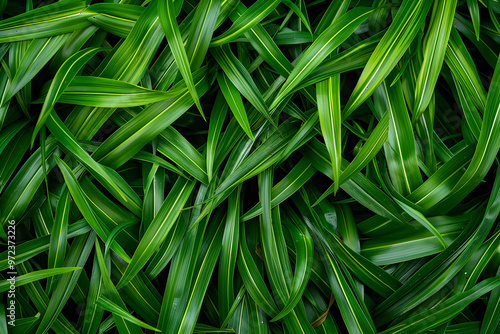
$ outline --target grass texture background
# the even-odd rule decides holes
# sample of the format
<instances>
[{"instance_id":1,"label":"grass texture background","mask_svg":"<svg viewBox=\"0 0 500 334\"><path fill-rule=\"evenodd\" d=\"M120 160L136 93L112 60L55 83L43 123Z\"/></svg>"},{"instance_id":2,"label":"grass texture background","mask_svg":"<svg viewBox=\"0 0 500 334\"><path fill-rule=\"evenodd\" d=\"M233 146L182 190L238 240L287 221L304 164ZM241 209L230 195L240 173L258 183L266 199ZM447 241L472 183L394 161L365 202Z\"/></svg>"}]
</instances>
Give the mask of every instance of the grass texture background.
<instances>
[{"instance_id":1,"label":"grass texture background","mask_svg":"<svg viewBox=\"0 0 500 334\"><path fill-rule=\"evenodd\" d=\"M308 333L428 333L491 334L500 332L500 193L499 149L500 145L500 6L496 0L106 0L14 1L0 0L0 301L0 333L36 334L157 333Z\"/></svg>"}]
</instances>

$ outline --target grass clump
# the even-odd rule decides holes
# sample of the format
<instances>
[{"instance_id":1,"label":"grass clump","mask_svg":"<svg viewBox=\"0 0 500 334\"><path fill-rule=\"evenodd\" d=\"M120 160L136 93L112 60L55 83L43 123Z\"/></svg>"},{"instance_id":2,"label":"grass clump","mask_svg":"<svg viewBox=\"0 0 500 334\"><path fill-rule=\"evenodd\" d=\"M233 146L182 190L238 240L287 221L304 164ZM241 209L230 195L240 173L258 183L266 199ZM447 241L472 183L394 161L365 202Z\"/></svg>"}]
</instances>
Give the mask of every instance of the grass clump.
<instances>
[{"instance_id":1,"label":"grass clump","mask_svg":"<svg viewBox=\"0 0 500 334\"><path fill-rule=\"evenodd\" d=\"M0 333L305 333L497 333L500 320L500 246L499 212L500 84L498 7L494 1L420 0L319 1L261 0L243 3L238 0L126 0L118 1L68 0L36 2L30 1L0 1L0 213L2 251L0 255Z\"/></svg>"}]
</instances>

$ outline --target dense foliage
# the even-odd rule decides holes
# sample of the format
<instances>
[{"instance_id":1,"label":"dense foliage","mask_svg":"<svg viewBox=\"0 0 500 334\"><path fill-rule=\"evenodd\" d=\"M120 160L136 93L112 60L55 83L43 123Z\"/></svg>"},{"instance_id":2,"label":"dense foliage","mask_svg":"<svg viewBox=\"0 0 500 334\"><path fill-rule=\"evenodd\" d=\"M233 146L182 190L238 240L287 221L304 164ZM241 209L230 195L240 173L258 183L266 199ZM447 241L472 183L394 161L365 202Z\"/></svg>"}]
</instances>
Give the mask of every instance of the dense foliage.
<instances>
[{"instance_id":1,"label":"dense foliage","mask_svg":"<svg viewBox=\"0 0 500 334\"><path fill-rule=\"evenodd\" d=\"M112 0L0 1L0 241L0 333L257 333L498 333L500 329L500 223L500 171L497 156L500 146L500 7L495 0L256 0Z\"/></svg>"}]
</instances>

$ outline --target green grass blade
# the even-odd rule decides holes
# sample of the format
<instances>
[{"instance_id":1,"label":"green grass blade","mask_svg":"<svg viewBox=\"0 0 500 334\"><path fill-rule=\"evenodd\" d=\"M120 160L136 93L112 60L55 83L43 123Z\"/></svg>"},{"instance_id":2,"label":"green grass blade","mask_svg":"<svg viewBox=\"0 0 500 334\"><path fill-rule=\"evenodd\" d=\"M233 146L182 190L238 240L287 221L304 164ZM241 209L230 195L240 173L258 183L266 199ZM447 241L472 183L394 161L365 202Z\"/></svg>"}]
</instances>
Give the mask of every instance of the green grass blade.
<instances>
[{"instance_id":1,"label":"green grass blade","mask_svg":"<svg viewBox=\"0 0 500 334\"><path fill-rule=\"evenodd\" d=\"M340 95L340 75L335 76L317 84L318 106L319 121L321 126L321 130L330 156L333 172L334 190L334 194L336 194L339 188L341 170L340 172L341 160L341 118Z\"/></svg>"},{"instance_id":2,"label":"green grass blade","mask_svg":"<svg viewBox=\"0 0 500 334\"><path fill-rule=\"evenodd\" d=\"M388 138L385 147L385 153L392 182L399 193L406 196L422 184L422 179L417 160L415 140L411 123L406 106L401 85L398 79L390 87L389 84L395 76L389 76L387 80L375 91L375 97L381 99L381 110L388 110L389 116L389 125Z\"/></svg>"},{"instance_id":3,"label":"green grass blade","mask_svg":"<svg viewBox=\"0 0 500 334\"><path fill-rule=\"evenodd\" d=\"M20 41L54 36L64 34L91 25L87 19L92 13L81 12L86 8L86 1L80 0L75 1L71 0L64 0L56 3L44 6L10 18L2 20L0 27L0 43L12 41Z\"/></svg>"},{"instance_id":4,"label":"green grass blade","mask_svg":"<svg viewBox=\"0 0 500 334\"><path fill-rule=\"evenodd\" d=\"M447 244L439 232L425 217L425 216L418 211L406 204L396 199L394 200L413 218L421 224L435 236L439 241L444 249L448 248L447 247Z\"/></svg>"},{"instance_id":5,"label":"green grass blade","mask_svg":"<svg viewBox=\"0 0 500 334\"><path fill-rule=\"evenodd\" d=\"M84 194L75 176L67 164L59 158L56 157L56 162L62 173L68 187L70 193L78 208L88 223L102 240L106 240L109 232L96 216ZM118 245L115 240L112 245L112 249L125 259L128 260L128 256L119 244Z\"/></svg>"},{"instance_id":6,"label":"green grass blade","mask_svg":"<svg viewBox=\"0 0 500 334\"><path fill-rule=\"evenodd\" d=\"M223 1L219 0L205 0L200 2L196 8L196 11L193 17L185 50L188 58L191 70L196 70L200 67L204 60L208 51L221 9Z\"/></svg>"},{"instance_id":7,"label":"green grass blade","mask_svg":"<svg viewBox=\"0 0 500 334\"><path fill-rule=\"evenodd\" d=\"M432 4L432 1L416 0L404 1L388 30L373 52L358 81L345 108L343 117L344 119L362 104L373 92L376 87L384 80L404 54L423 23Z\"/></svg>"},{"instance_id":8,"label":"green grass blade","mask_svg":"<svg viewBox=\"0 0 500 334\"><path fill-rule=\"evenodd\" d=\"M217 76L217 80L222 93L231 111L243 130L252 141L254 140L250 124L249 123L247 115L240 93L224 73L219 73Z\"/></svg>"},{"instance_id":9,"label":"green grass blade","mask_svg":"<svg viewBox=\"0 0 500 334\"><path fill-rule=\"evenodd\" d=\"M123 204L131 211L138 216L142 205L142 201L129 185L123 180L117 172L98 163L85 151L81 147L74 137L55 113L50 115L46 123L53 135L73 154L77 157L77 158L91 173L95 177Z\"/></svg>"},{"instance_id":10,"label":"green grass blade","mask_svg":"<svg viewBox=\"0 0 500 334\"><path fill-rule=\"evenodd\" d=\"M344 273L341 266L336 258L330 254L325 253L325 267L327 270L329 282L333 293L336 299L344 321L350 333L376 333L375 327L370 317L360 305L360 301L356 297L356 293L350 285L349 287L348 279L344 276L349 274Z\"/></svg>"},{"instance_id":11,"label":"green grass blade","mask_svg":"<svg viewBox=\"0 0 500 334\"><path fill-rule=\"evenodd\" d=\"M237 261L237 267L248 293L255 302L263 309L265 313L273 317L279 313L278 309L264 281L254 260L251 255L247 245L245 228L240 228L240 240L239 255Z\"/></svg>"},{"instance_id":12,"label":"green grass blade","mask_svg":"<svg viewBox=\"0 0 500 334\"><path fill-rule=\"evenodd\" d=\"M282 310L270 321L276 321L287 315L291 312L300 301L303 294L306 288L307 283L311 274L313 258L314 248L312 237L304 226L284 221L285 225L293 238L295 249L297 255L295 272L289 298L286 302Z\"/></svg>"},{"instance_id":13,"label":"green grass blade","mask_svg":"<svg viewBox=\"0 0 500 334\"><path fill-rule=\"evenodd\" d=\"M95 304L99 304L99 299L103 297L106 298L122 309L126 309L126 306L112 281L108 271L109 261L109 254L105 259L100 247L98 239L94 239L95 247L95 252L99 268L100 275L102 283L102 291ZM122 316L122 312L113 312L113 318L119 331L128 333L137 334L142 332L136 323L126 321Z\"/></svg>"},{"instance_id":14,"label":"green grass blade","mask_svg":"<svg viewBox=\"0 0 500 334\"><path fill-rule=\"evenodd\" d=\"M201 262L197 274L193 279L193 284L186 309L180 321L181 321L178 333L192 333L194 329L202 304L205 295L213 272L221 250L224 230L223 224L212 224L214 228L207 230L207 237L204 243L208 249L206 251L197 261ZM211 230L215 230L215 235Z\"/></svg>"},{"instance_id":15,"label":"green grass blade","mask_svg":"<svg viewBox=\"0 0 500 334\"><path fill-rule=\"evenodd\" d=\"M152 279L158 275L162 271L172 258L175 254L181 244L185 234L188 227L188 215L185 211L179 218L179 224L175 224L166 237L162 245L156 254L151 260L146 270L146 275Z\"/></svg>"},{"instance_id":16,"label":"green grass blade","mask_svg":"<svg viewBox=\"0 0 500 334\"><path fill-rule=\"evenodd\" d=\"M443 207L449 206L462 200L482 179L491 166L498 150L500 147L500 140L493 135L497 130L500 125L500 107L500 97L497 93L500 88L500 83L496 82L500 77L500 70L496 70L495 70L485 107L484 117L479 140L472 160L465 173L452 190L450 195L443 201L439 205ZM500 61L495 68L500 69Z\"/></svg>"},{"instance_id":17,"label":"green grass blade","mask_svg":"<svg viewBox=\"0 0 500 334\"><path fill-rule=\"evenodd\" d=\"M479 40L480 30L480 15L478 1L474 0L467 0L467 4L473 24L475 33L477 37L478 41Z\"/></svg>"},{"instance_id":18,"label":"green grass blade","mask_svg":"<svg viewBox=\"0 0 500 334\"><path fill-rule=\"evenodd\" d=\"M281 203L291 196L297 191L316 173L316 169L312 165L307 159L302 158L295 166L285 177L272 188L271 193L271 207L273 208ZM240 220L245 221L256 217L262 213L262 206L260 202L242 216Z\"/></svg>"},{"instance_id":19,"label":"green grass blade","mask_svg":"<svg viewBox=\"0 0 500 334\"><path fill-rule=\"evenodd\" d=\"M102 320L104 314L104 310L98 307L96 303L99 296L101 292L102 286L102 282L100 274L98 261L97 254L94 254L94 260L92 266L92 271L90 280L89 285L89 293L87 299L87 303L85 306L85 315L83 321L81 332L85 334L97 333L100 324Z\"/></svg>"},{"instance_id":20,"label":"green grass blade","mask_svg":"<svg viewBox=\"0 0 500 334\"><path fill-rule=\"evenodd\" d=\"M361 170L368 162L372 160L375 155L379 152L387 138L389 129L389 113L386 113L375 128L362 148L350 164L345 168L344 167L342 173L340 176L340 185L341 185L348 180L355 174Z\"/></svg>"},{"instance_id":21,"label":"green grass blade","mask_svg":"<svg viewBox=\"0 0 500 334\"><path fill-rule=\"evenodd\" d=\"M160 21L167 40L178 67L192 97L194 102L203 118L205 119L196 89L190 67L190 63L181 37L178 25L176 23L176 16L174 12L174 7L173 0L162 0L158 2L158 9Z\"/></svg>"},{"instance_id":22,"label":"green grass blade","mask_svg":"<svg viewBox=\"0 0 500 334\"><path fill-rule=\"evenodd\" d=\"M37 149L26 161L4 191L0 199L0 222L4 227L9 219L20 219L22 214L28 207L34 195L44 179L42 164L42 160L41 149ZM54 156L55 142L52 140L47 142L46 153L47 157L43 163L45 163L45 168L48 173L55 165Z\"/></svg>"},{"instance_id":23,"label":"green grass blade","mask_svg":"<svg viewBox=\"0 0 500 334\"><path fill-rule=\"evenodd\" d=\"M271 12L280 4L281 0L258 0L237 19L229 29L222 34L213 39L210 44L211 47L219 46L230 42L237 38L245 32L250 29L257 24Z\"/></svg>"},{"instance_id":24,"label":"green grass blade","mask_svg":"<svg viewBox=\"0 0 500 334\"><path fill-rule=\"evenodd\" d=\"M51 84L43 105L32 136L32 146L37 133L44 124L55 104L67 87L68 87L72 80L86 63L98 52L103 50L103 48L88 48L75 53L66 60L58 70Z\"/></svg>"},{"instance_id":25,"label":"green grass blade","mask_svg":"<svg viewBox=\"0 0 500 334\"><path fill-rule=\"evenodd\" d=\"M129 122L111 135L93 154L94 159L101 163L113 168L117 168L127 161L143 148L144 146L187 111L194 102L186 90L185 92L173 98L158 102L148 106L140 113ZM195 80L200 92L205 92L208 88L208 84L205 70L202 67L197 74L195 71Z\"/></svg>"},{"instance_id":26,"label":"green grass blade","mask_svg":"<svg viewBox=\"0 0 500 334\"><path fill-rule=\"evenodd\" d=\"M97 306L105 310L110 312L114 315L117 315L121 317L125 320L139 326L156 332L160 332L161 331L153 327L131 315L128 310L125 310L120 307L102 295L97 301Z\"/></svg>"},{"instance_id":27,"label":"green grass blade","mask_svg":"<svg viewBox=\"0 0 500 334\"><path fill-rule=\"evenodd\" d=\"M166 235L176 221L190 194L195 184L193 181L180 177L162 205L162 206L142 238L125 272L117 285L118 289L126 285L139 271L143 267L163 241Z\"/></svg>"},{"instance_id":28,"label":"green grass blade","mask_svg":"<svg viewBox=\"0 0 500 334\"><path fill-rule=\"evenodd\" d=\"M198 180L205 184L208 183L207 167L205 158L193 147L191 143L172 127L168 127L159 135L158 151L173 161L180 167Z\"/></svg>"},{"instance_id":29,"label":"green grass blade","mask_svg":"<svg viewBox=\"0 0 500 334\"><path fill-rule=\"evenodd\" d=\"M492 290L490 298L488 302L483 321L482 326L481 324L480 334L485 334L491 331L493 331L497 328L500 321L500 318L498 305L500 301L499 296L500 290L498 287ZM499 273L497 269L497 277Z\"/></svg>"},{"instance_id":30,"label":"green grass blade","mask_svg":"<svg viewBox=\"0 0 500 334\"><path fill-rule=\"evenodd\" d=\"M236 266L236 262L238 251L239 238L240 232L239 220L240 214L241 188L238 188L234 193L230 195L228 202L228 213L226 219L222 241L222 248L220 257L219 274L218 287L219 311L220 321L224 321L230 312L231 307L235 300L234 288L233 283Z\"/></svg>"},{"instance_id":31,"label":"green grass blade","mask_svg":"<svg viewBox=\"0 0 500 334\"><path fill-rule=\"evenodd\" d=\"M263 116L273 125L275 124L268 111L267 105L263 97L250 75L248 71L234 55L228 45L223 45L223 46L212 49L212 53L228 78L236 88L259 112Z\"/></svg>"},{"instance_id":32,"label":"green grass blade","mask_svg":"<svg viewBox=\"0 0 500 334\"><path fill-rule=\"evenodd\" d=\"M445 56L445 62L450 67L452 74L463 87L467 94L474 102L481 112L484 112L487 95L479 76L477 69L472 58L460 36L456 29L452 28L447 49Z\"/></svg>"},{"instance_id":33,"label":"green grass blade","mask_svg":"<svg viewBox=\"0 0 500 334\"><path fill-rule=\"evenodd\" d=\"M79 270L64 274L59 279L54 287L54 291L38 327L36 332L37 334L46 333L54 322L62 310L71 293L75 287L82 271ZM93 247L93 242L95 235L92 231L92 233L78 237L74 242L65 261L65 265L70 266L83 267L87 260Z\"/></svg>"},{"instance_id":34,"label":"green grass blade","mask_svg":"<svg viewBox=\"0 0 500 334\"><path fill-rule=\"evenodd\" d=\"M322 61L346 39L353 33L356 29L368 16L372 11L372 9L366 8L355 8L340 17L325 30L301 56L287 80L272 103L270 109L274 108L284 100L286 96L292 92L294 88L298 86L302 80L308 76Z\"/></svg>"},{"instance_id":35,"label":"green grass blade","mask_svg":"<svg viewBox=\"0 0 500 334\"><path fill-rule=\"evenodd\" d=\"M427 107L434 93L434 89L442 66L450 34L453 24L454 15L457 1L447 1L445 2L435 2L432 10L431 21L427 31L423 49L424 54L421 68L416 82L415 95L416 98L413 110L413 118L417 120Z\"/></svg>"},{"instance_id":36,"label":"green grass blade","mask_svg":"<svg viewBox=\"0 0 500 334\"><path fill-rule=\"evenodd\" d=\"M125 38L127 37L138 19L143 12L145 8L138 6L120 3L96 3L88 7L86 11L94 14L87 18L93 25L120 37Z\"/></svg>"},{"instance_id":37,"label":"green grass blade","mask_svg":"<svg viewBox=\"0 0 500 334\"><path fill-rule=\"evenodd\" d=\"M139 106L153 103L170 98L178 95L179 91L172 90L165 92L152 90L128 83L116 80L104 78L87 76L76 76L61 94L57 101L61 103L108 108L121 108ZM38 100L33 103L42 102Z\"/></svg>"},{"instance_id":38,"label":"green grass blade","mask_svg":"<svg viewBox=\"0 0 500 334\"><path fill-rule=\"evenodd\" d=\"M483 295L497 287L500 283L500 277L493 277L485 280L475 286L474 288L456 295L450 298L441 304L430 310L421 313L415 316L403 321L384 331L381 333L403 333L409 331L423 331L440 325L448 321L461 312L467 305Z\"/></svg>"},{"instance_id":39,"label":"green grass blade","mask_svg":"<svg viewBox=\"0 0 500 334\"><path fill-rule=\"evenodd\" d=\"M62 193L59 199L53 226L51 232L51 237L49 250L48 263L47 268L56 268L60 267L64 260L66 253L68 225L68 221L70 208L70 196L66 187ZM47 285L47 290L50 294L51 288L52 280L48 280Z\"/></svg>"},{"instance_id":40,"label":"green grass blade","mask_svg":"<svg viewBox=\"0 0 500 334\"><path fill-rule=\"evenodd\" d=\"M208 181L210 182L216 171L214 168L214 164L215 156L218 145L219 139L223 124L227 114L228 104L223 101L223 94L218 94L214 103L210 118L209 125L208 135L207 140L207 144L206 163L207 167Z\"/></svg>"},{"instance_id":41,"label":"green grass blade","mask_svg":"<svg viewBox=\"0 0 500 334\"><path fill-rule=\"evenodd\" d=\"M8 90L3 98L6 100L10 99L24 87L49 61L53 56L63 45L69 37L69 34L65 34L47 38L36 39L30 44L15 73L8 88Z\"/></svg>"},{"instance_id":42,"label":"green grass blade","mask_svg":"<svg viewBox=\"0 0 500 334\"><path fill-rule=\"evenodd\" d=\"M17 287L47 278L54 276L72 272L76 270L80 270L83 268L75 267L62 267L60 268L54 268L46 269L35 271L16 277L15 282L16 287ZM1 282L0 283L0 292L4 292L10 290L10 282L6 280Z\"/></svg>"}]
</instances>

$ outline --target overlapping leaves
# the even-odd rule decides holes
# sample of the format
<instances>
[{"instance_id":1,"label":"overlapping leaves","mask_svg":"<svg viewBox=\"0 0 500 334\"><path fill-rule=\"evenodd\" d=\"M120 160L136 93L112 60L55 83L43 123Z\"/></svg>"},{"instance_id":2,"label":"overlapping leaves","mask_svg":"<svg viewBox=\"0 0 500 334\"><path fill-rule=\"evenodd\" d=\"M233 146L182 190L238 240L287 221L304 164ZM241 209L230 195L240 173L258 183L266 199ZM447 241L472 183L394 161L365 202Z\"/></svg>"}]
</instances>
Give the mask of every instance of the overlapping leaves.
<instances>
[{"instance_id":1,"label":"overlapping leaves","mask_svg":"<svg viewBox=\"0 0 500 334\"><path fill-rule=\"evenodd\" d=\"M367 0L356 1L260 0L248 3L237 0L174 1L170 0L84 1L64 0L39 3L28 1L0 1L0 242L3 247L0 254L0 333L321 333L497 333L500 325L500 234L498 226L500 177L498 166L500 113L499 8L495 1ZM10 304L11 275L16 287L16 327L3 310Z\"/></svg>"}]
</instances>

